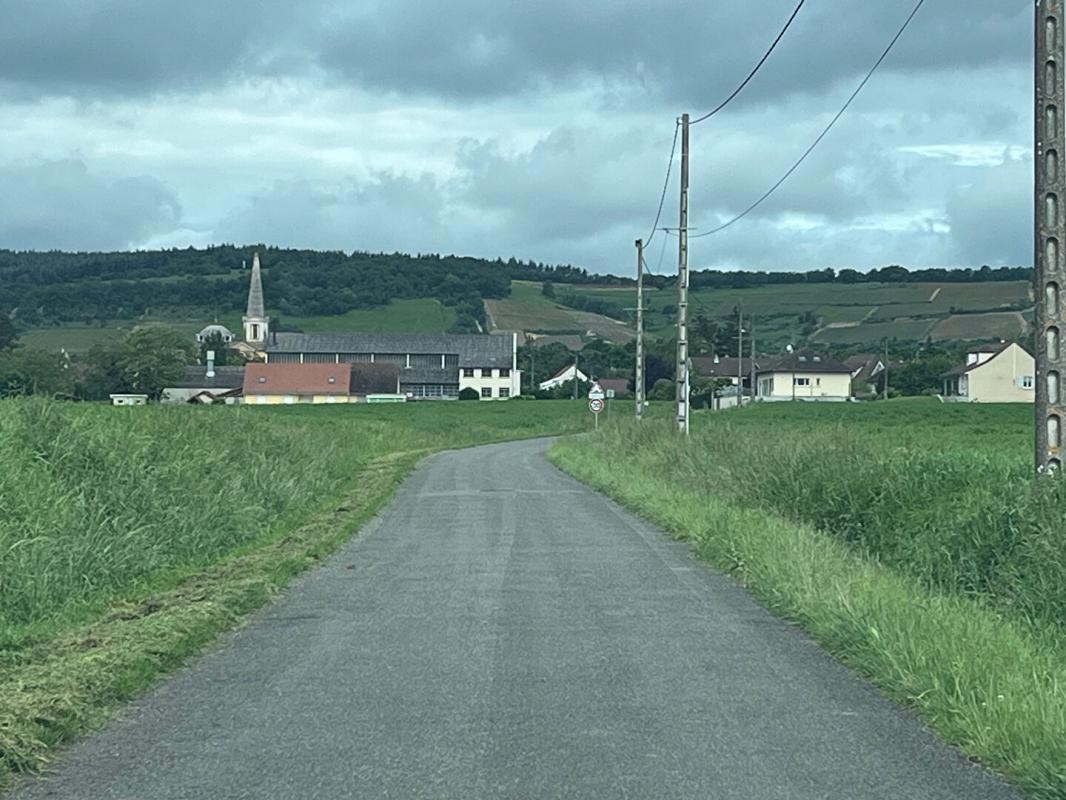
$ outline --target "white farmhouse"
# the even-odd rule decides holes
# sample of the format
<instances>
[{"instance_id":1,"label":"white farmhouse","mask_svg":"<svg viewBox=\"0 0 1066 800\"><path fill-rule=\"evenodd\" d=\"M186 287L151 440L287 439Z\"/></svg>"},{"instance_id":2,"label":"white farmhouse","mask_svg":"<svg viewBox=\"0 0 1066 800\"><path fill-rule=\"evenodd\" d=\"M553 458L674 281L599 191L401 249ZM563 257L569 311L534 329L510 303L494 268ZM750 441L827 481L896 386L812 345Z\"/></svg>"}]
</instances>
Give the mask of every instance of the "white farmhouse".
<instances>
[{"instance_id":1,"label":"white farmhouse","mask_svg":"<svg viewBox=\"0 0 1066 800\"><path fill-rule=\"evenodd\" d=\"M842 363L822 355L808 352L795 352L760 366L756 371L756 399L764 401L846 401L851 399L851 369Z\"/></svg>"},{"instance_id":2,"label":"white farmhouse","mask_svg":"<svg viewBox=\"0 0 1066 800\"><path fill-rule=\"evenodd\" d=\"M1035 360L1033 356L1015 342L1002 342L997 344L975 346L968 351L966 363L953 368L942 376L944 400L957 402L1014 403L1034 403Z\"/></svg>"}]
</instances>

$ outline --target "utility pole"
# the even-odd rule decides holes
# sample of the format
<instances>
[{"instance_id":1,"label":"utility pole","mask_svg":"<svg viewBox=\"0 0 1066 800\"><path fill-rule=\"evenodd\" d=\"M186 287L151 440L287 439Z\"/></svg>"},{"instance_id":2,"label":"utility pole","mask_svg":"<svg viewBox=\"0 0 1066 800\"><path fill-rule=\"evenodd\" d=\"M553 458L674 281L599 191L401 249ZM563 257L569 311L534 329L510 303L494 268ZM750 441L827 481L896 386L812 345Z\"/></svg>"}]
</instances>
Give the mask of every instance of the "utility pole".
<instances>
[{"instance_id":1,"label":"utility pole","mask_svg":"<svg viewBox=\"0 0 1066 800\"><path fill-rule=\"evenodd\" d=\"M883 394L883 399L887 400L889 396L889 365L888 340L886 336L884 344L884 371Z\"/></svg>"},{"instance_id":2,"label":"utility pole","mask_svg":"<svg viewBox=\"0 0 1066 800\"><path fill-rule=\"evenodd\" d=\"M743 367L742 363L743 353L743 338L742 311L739 304L737 308L738 314L738 346L737 357L738 361L737 368L737 408L741 409L743 401Z\"/></svg>"},{"instance_id":3,"label":"utility pole","mask_svg":"<svg viewBox=\"0 0 1066 800\"><path fill-rule=\"evenodd\" d=\"M750 361L749 368L750 372L750 376L749 380L752 393L752 405L757 395L755 355L756 352L755 347L755 318L753 315L750 322L751 326Z\"/></svg>"},{"instance_id":4,"label":"utility pole","mask_svg":"<svg viewBox=\"0 0 1066 800\"><path fill-rule=\"evenodd\" d=\"M1062 394L1062 379L1066 374L1066 361L1060 342L1060 334L1066 324L1060 293L1066 282L1062 251L1066 244L1066 171L1066 130L1064 126L1064 103L1063 0L1037 0L1035 30L1035 238L1034 285L1036 336L1035 417L1035 465L1038 472L1056 471L1062 466L1063 424L1066 414Z\"/></svg>"},{"instance_id":5,"label":"utility pole","mask_svg":"<svg viewBox=\"0 0 1066 800\"><path fill-rule=\"evenodd\" d=\"M578 400L578 390L579 354L575 352L574 359L573 393L573 400Z\"/></svg>"},{"instance_id":6,"label":"utility pole","mask_svg":"<svg viewBox=\"0 0 1066 800\"><path fill-rule=\"evenodd\" d=\"M634 385L636 400L636 421L642 420L644 407L645 379L644 373L643 328L643 243L642 239L637 239L635 243L637 251L637 288L636 321L637 332L636 339L636 352L635 381Z\"/></svg>"},{"instance_id":7,"label":"utility pole","mask_svg":"<svg viewBox=\"0 0 1066 800\"><path fill-rule=\"evenodd\" d=\"M688 301L688 199L689 177L689 113L684 113L681 119L682 133L680 183L680 208L678 236L679 240L679 261L678 284L679 288L677 362L676 374L677 422L679 432L687 436L689 432L690 402L690 382L688 366L688 336L687 323Z\"/></svg>"},{"instance_id":8,"label":"utility pole","mask_svg":"<svg viewBox=\"0 0 1066 800\"><path fill-rule=\"evenodd\" d=\"M535 375L534 369L535 365L534 352L535 354L535 345L530 346L530 395L534 394L536 390Z\"/></svg>"}]
</instances>

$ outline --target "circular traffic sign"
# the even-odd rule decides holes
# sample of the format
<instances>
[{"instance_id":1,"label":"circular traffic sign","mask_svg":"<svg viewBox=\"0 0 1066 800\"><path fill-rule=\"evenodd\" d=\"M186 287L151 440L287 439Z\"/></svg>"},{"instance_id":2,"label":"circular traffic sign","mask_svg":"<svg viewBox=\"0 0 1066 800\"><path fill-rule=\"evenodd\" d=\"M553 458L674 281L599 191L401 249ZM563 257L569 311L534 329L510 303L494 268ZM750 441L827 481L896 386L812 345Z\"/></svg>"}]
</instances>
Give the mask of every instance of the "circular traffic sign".
<instances>
[{"instance_id":1,"label":"circular traffic sign","mask_svg":"<svg viewBox=\"0 0 1066 800\"><path fill-rule=\"evenodd\" d=\"M604 402L602 399L594 398L589 400L589 408L592 413L597 414L601 413L604 408Z\"/></svg>"}]
</instances>

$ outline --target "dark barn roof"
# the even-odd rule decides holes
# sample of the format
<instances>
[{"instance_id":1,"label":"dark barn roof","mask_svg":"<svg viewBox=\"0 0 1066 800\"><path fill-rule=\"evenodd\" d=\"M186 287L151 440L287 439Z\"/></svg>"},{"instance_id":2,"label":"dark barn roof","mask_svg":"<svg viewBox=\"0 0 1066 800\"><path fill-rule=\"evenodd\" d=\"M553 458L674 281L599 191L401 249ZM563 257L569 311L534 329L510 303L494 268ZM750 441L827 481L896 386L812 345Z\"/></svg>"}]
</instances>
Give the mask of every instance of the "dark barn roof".
<instances>
[{"instance_id":1,"label":"dark barn roof","mask_svg":"<svg viewBox=\"0 0 1066 800\"><path fill-rule=\"evenodd\" d=\"M411 367L413 368L399 368L399 381L404 384L425 384L458 385L459 381L457 370L444 368Z\"/></svg>"},{"instance_id":2,"label":"dark barn roof","mask_svg":"<svg viewBox=\"0 0 1066 800\"><path fill-rule=\"evenodd\" d=\"M460 367L512 367L512 334L502 335L479 334L463 335L402 333L329 333L307 334L280 332L272 335L266 347L267 353L344 353L453 354L458 355Z\"/></svg>"},{"instance_id":3,"label":"dark barn roof","mask_svg":"<svg viewBox=\"0 0 1066 800\"><path fill-rule=\"evenodd\" d=\"M698 375L708 377L722 376L735 378L738 374L738 359L734 357L720 357L716 360L713 356L696 356L691 358L691 364L694 372ZM744 357L739 360L739 366L741 374L746 377L750 374L752 364L750 358ZM758 367L760 362L756 361L754 366Z\"/></svg>"}]
</instances>

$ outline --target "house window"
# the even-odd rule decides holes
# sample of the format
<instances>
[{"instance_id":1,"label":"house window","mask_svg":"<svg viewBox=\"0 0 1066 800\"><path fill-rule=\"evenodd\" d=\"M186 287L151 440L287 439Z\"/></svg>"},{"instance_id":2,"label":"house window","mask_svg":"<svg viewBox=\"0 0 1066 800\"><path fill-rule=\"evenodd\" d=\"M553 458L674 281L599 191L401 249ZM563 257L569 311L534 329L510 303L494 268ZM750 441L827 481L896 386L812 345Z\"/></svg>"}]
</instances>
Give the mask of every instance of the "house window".
<instances>
[{"instance_id":1,"label":"house window","mask_svg":"<svg viewBox=\"0 0 1066 800\"><path fill-rule=\"evenodd\" d=\"M509 397L509 388L500 388L499 393L499 398L505 398Z\"/></svg>"},{"instance_id":2,"label":"house window","mask_svg":"<svg viewBox=\"0 0 1066 800\"><path fill-rule=\"evenodd\" d=\"M474 368L463 368L463 376L469 378L474 378Z\"/></svg>"},{"instance_id":3,"label":"house window","mask_svg":"<svg viewBox=\"0 0 1066 800\"><path fill-rule=\"evenodd\" d=\"M489 387L483 387L481 390L481 398L492 398L492 389Z\"/></svg>"},{"instance_id":4,"label":"house window","mask_svg":"<svg viewBox=\"0 0 1066 800\"><path fill-rule=\"evenodd\" d=\"M810 386L810 378L795 378L795 386Z\"/></svg>"},{"instance_id":5,"label":"house window","mask_svg":"<svg viewBox=\"0 0 1066 800\"><path fill-rule=\"evenodd\" d=\"M266 377L264 376L259 376L258 378L258 382L261 383L266 383Z\"/></svg>"},{"instance_id":6,"label":"house window","mask_svg":"<svg viewBox=\"0 0 1066 800\"><path fill-rule=\"evenodd\" d=\"M816 386L821 386L821 380L820 378L816 378Z\"/></svg>"},{"instance_id":7,"label":"house window","mask_svg":"<svg viewBox=\"0 0 1066 800\"><path fill-rule=\"evenodd\" d=\"M499 371L499 377L504 378L509 377L510 373L510 369L506 368L500 368Z\"/></svg>"},{"instance_id":8,"label":"house window","mask_svg":"<svg viewBox=\"0 0 1066 800\"><path fill-rule=\"evenodd\" d=\"M1034 384L1034 380L1033 376L1023 376L1021 380L1021 385L1023 389L1032 389Z\"/></svg>"}]
</instances>

